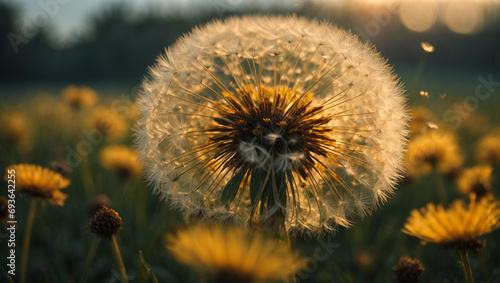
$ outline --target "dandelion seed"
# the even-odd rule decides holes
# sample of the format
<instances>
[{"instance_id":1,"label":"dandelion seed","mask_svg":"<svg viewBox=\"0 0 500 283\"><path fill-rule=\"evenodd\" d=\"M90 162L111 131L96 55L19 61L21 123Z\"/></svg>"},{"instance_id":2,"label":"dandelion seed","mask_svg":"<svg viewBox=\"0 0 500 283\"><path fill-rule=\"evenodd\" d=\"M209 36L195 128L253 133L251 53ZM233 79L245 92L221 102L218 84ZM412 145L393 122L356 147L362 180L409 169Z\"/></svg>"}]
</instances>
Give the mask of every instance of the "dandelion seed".
<instances>
[{"instance_id":1,"label":"dandelion seed","mask_svg":"<svg viewBox=\"0 0 500 283\"><path fill-rule=\"evenodd\" d=\"M149 180L156 192L169 199L173 205L187 214L198 214L201 206L206 219L231 219L239 223L274 221L283 215L288 230L317 232L350 225L355 218L371 212L390 195L400 175L406 140L408 115L402 90L390 67L371 47L362 43L354 36L329 24L296 17L279 17L250 16L219 21L195 29L166 51L151 69L151 78L144 81L137 104L141 116L136 130L139 155L144 161Z\"/></svg>"},{"instance_id":2,"label":"dandelion seed","mask_svg":"<svg viewBox=\"0 0 500 283\"><path fill-rule=\"evenodd\" d=\"M427 53L431 53L434 52L435 48L431 44L426 42L422 42L421 45L422 49Z\"/></svg>"},{"instance_id":3,"label":"dandelion seed","mask_svg":"<svg viewBox=\"0 0 500 283\"><path fill-rule=\"evenodd\" d=\"M414 135L425 132L429 129L429 123L434 123L431 121L436 121L435 116L429 109L422 107L413 107L411 112L412 116L411 122L410 125L410 132L413 136Z\"/></svg>"},{"instance_id":4,"label":"dandelion seed","mask_svg":"<svg viewBox=\"0 0 500 283\"><path fill-rule=\"evenodd\" d=\"M429 98L429 93L425 91L420 91L420 95L426 98Z\"/></svg>"},{"instance_id":5,"label":"dandelion seed","mask_svg":"<svg viewBox=\"0 0 500 283\"><path fill-rule=\"evenodd\" d=\"M137 160L138 156L133 149L123 145L111 145L104 148L100 151L100 161L103 167L109 170L113 171L121 177L126 178L140 178L142 175L143 167L142 163Z\"/></svg>"},{"instance_id":6,"label":"dandelion seed","mask_svg":"<svg viewBox=\"0 0 500 283\"><path fill-rule=\"evenodd\" d=\"M213 227L195 226L183 231L179 231L176 235L167 235L167 249L178 261L204 272L217 279L214 282L265 282L285 278L294 271L303 267L303 260L296 254L291 252L286 244L266 237L257 233L251 234L240 229L228 227Z\"/></svg>"},{"instance_id":7,"label":"dandelion seed","mask_svg":"<svg viewBox=\"0 0 500 283\"><path fill-rule=\"evenodd\" d=\"M70 181L62 176L62 175L51 170L37 165L25 164L18 164L16 165L12 165L6 168L6 171L15 170L16 178L16 193L22 195L26 194L30 197L38 199L42 201L48 201L51 205L58 206L63 206L67 196L59 190L66 188L70 183ZM7 180L7 175L4 176L5 180Z\"/></svg>"}]
</instances>

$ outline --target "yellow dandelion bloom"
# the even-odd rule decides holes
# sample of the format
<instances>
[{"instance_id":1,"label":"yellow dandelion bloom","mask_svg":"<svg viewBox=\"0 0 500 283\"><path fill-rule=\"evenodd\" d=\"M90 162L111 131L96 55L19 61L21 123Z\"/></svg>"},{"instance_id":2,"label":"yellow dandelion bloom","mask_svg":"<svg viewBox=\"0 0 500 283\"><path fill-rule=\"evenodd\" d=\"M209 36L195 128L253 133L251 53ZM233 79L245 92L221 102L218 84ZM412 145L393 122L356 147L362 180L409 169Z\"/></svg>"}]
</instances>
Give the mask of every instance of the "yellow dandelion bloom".
<instances>
[{"instance_id":1,"label":"yellow dandelion bloom","mask_svg":"<svg viewBox=\"0 0 500 283\"><path fill-rule=\"evenodd\" d=\"M98 95L95 91L88 87L78 87L71 85L64 89L62 93L63 99L65 101L74 108L77 109L86 108L92 106L96 103L98 99Z\"/></svg>"},{"instance_id":2,"label":"yellow dandelion bloom","mask_svg":"<svg viewBox=\"0 0 500 283\"><path fill-rule=\"evenodd\" d=\"M137 160L138 157L134 150L126 146L122 145L112 145L108 146L101 150L100 155L100 161L103 167L107 169L115 172L119 175L123 177L131 177L140 178L142 174L143 164Z\"/></svg>"},{"instance_id":3,"label":"yellow dandelion bloom","mask_svg":"<svg viewBox=\"0 0 500 283\"><path fill-rule=\"evenodd\" d=\"M460 192L465 194L474 193L479 197L480 197L491 191L491 176L493 168L487 165L482 166L477 166L464 170L461 174L457 180L457 187Z\"/></svg>"},{"instance_id":4,"label":"yellow dandelion bloom","mask_svg":"<svg viewBox=\"0 0 500 283\"><path fill-rule=\"evenodd\" d=\"M118 139L124 137L128 130L128 126L125 117L120 116L120 114L113 110L104 106L100 106L95 108L89 115L86 122L87 124L87 128L92 130L96 130L106 138L113 139Z\"/></svg>"},{"instance_id":5,"label":"yellow dandelion bloom","mask_svg":"<svg viewBox=\"0 0 500 283\"><path fill-rule=\"evenodd\" d=\"M231 278L231 281L217 281L220 282L256 282L286 278L292 271L301 267L303 262L299 256L291 252L286 244L268 238L259 234L250 235L243 230L235 228L229 228L194 226L187 230L181 231L174 235L167 235L168 244L167 248L177 260L194 268L208 273L222 280Z\"/></svg>"},{"instance_id":6,"label":"yellow dandelion bloom","mask_svg":"<svg viewBox=\"0 0 500 283\"><path fill-rule=\"evenodd\" d=\"M407 169L410 175L419 174L429 174L433 169L437 169L440 173L447 174L453 173L459 170L463 163L463 156L458 145L455 133L435 131L430 131L413 138L408 145L407 158Z\"/></svg>"},{"instance_id":7,"label":"yellow dandelion bloom","mask_svg":"<svg viewBox=\"0 0 500 283\"><path fill-rule=\"evenodd\" d=\"M407 234L418 238L426 242L430 242L440 244L446 247L458 245L463 246L483 235L491 232L500 227L500 209L498 201L488 198L482 198L476 202L476 195L471 193L469 206L467 208L462 200L454 201L446 211L442 205L427 204L427 206L418 210L413 210L406 222L402 231Z\"/></svg>"},{"instance_id":8,"label":"yellow dandelion bloom","mask_svg":"<svg viewBox=\"0 0 500 283\"><path fill-rule=\"evenodd\" d=\"M410 125L410 133L414 135L425 131L429 129L429 123L430 123L435 120L435 116L434 115L431 111L426 108L422 107L413 107L412 110L411 115L412 113L412 119Z\"/></svg>"},{"instance_id":9,"label":"yellow dandelion bloom","mask_svg":"<svg viewBox=\"0 0 500 283\"><path fill-rule=\"evenodd\" d=\"M0 132L0 137L3 142L7 144L20 144L28 138L30 134L29 124L28 120L25 115L19 112L11 111L5 111L0 116L0 124L2 128Z\"/></svg>"},{"instance_id":10,"label":"yellow dandelion bloom","mask_svg":"<svg viewBox=\"0 0 500 283\"><path fill-rule=\"evenodd\" d=\"M70 181L62 176L62 175L51 170L37 165L27 164L18 164L7 167L7 172L11 172L11 170L15 170L15 180L16 192L20 194L26 194L32 197L38 198L42 200L47 200L52 205L63 206L67 196L59 190L66 188L70 183ZM5 175L5 179L7 180L7 175Z\"/></svg>"},{"instance_id":11,"label":"yellow dandelion bloom","mask_svg":"<svg viewBox=\"0 0 500 283\"><path fill-rule=\"evenodd\" d=\"M480 163L492 164L492 165L500 163L500 134L493 133L483 136L479 141L476 146L476 157Z\"/></svg>"}]
</instances>

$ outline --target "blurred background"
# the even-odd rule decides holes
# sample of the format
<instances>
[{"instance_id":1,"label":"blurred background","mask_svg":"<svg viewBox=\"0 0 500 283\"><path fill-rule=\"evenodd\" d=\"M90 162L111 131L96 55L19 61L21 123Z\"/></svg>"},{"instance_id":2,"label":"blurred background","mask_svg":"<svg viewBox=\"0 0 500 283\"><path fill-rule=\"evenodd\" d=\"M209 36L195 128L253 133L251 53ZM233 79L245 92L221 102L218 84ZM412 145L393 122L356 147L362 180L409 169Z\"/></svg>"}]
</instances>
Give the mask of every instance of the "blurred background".
<instances>
[{"instance_id":1,"label":"blurred background","mask_svg":"<svg viewBox=\"0 0 500 283\"><path fill-rule=\"evenodd\" d=\"M360 36L366 41L372 42L408 85L414 75L421 51L420 42L429 42L436 47L428 60L423 81L439 77L429 91L444 91L444 84L450 92L450 83L452 89L473 91L479 75L498 74L500 69L500 2L489 0L453 1L371 0L261 0L255 1L233 0L177 0L161 1L157 0L89 1L59 0L2 0L0 4L0 31L2 38L0 45L0 93L4 95L26 93L43 87L49 90L59 90L70 83L88 85L95 88L134 93L137 86L147 73L147 67L154 63L156 57L179 36L198 24L236 14L256 13L295 14L327 20Z\"/></svg>"}]
</instances>

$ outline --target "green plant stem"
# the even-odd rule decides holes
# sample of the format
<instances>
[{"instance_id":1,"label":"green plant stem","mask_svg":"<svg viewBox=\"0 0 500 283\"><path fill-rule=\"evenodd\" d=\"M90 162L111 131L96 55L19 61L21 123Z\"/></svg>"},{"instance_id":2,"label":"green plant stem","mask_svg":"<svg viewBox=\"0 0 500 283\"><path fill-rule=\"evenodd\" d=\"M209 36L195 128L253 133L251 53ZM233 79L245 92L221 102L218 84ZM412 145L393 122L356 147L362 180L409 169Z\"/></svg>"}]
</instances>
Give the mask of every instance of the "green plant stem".
<instances>
[{"instance_id":1,"label":"green plant stem","mask_svg":"<svg viewBox=\"0 0 500 283\"><path fill-rule=\"evenodd\" d=\"M444 183L441 175L438 171L438 170L435 165L433 168L433 175L435 183L436 189L435 187L438 197L438 198L441 203L446 206L447 204L447 195L445 189Z\"/></svg>"},{"instance_id":2,"label":"green plant stem","mask_svg":"<svg viewBox=\"0 0 500 283\"><path fill-rule=\"evenodd\" d=\"M158 280L153 271L150 267L149 265L144 259L142 255L143 253L141 249L139 252L139 255L141 262L146 270L151 279L154 283L159 283Z\"/></svg>"},{"instance_id":3,"label":"green plant stem","mask_svg":"<svg viewBox=\"0 0 500 283\"><path fill-rule=\"evenodd\" d=\"M467 283L473 283L474 281L471 268L469 259L467 251L465 248L460 248L459 250L461 261L462 267L463 267L466 280Z\"/></svg>"},{"instance_id":4,"label":"green plant stem","mask_svg":"<svg viewBox=\"0 0 500 283\"><path fill-rule=\"evenodd\" d=\"M91 263L95 255L96 250L98 245L99 240L96 236L92 242L92 243L86 258L85 265L83 270L82 275L80 278L80 282L82 283L86 282L90 268Z\"/></svg>"},{"instance_id":5,"label":"green plant stem","mask_svg":"<svg viewBox=\"0 0 500 283\"><path fill-rule=\"evenodd\" d=\"M91 170L90 171L90 166L86 155L82 155L82 163L80 167L84 185L85 191L88 197L94 193L94 188Z\"/></svg>"},{"instance_id":6,"label":"green plant stem","mask_svg":"<svg viewBox=\"0 0 500 283\"><path fill-rule=\"evenodd\" d=\"M31 235L33 226L34 220L36 213L37 200L35 198L31 198L30 203L27 222L24 235L23 243L23 247L21 259L21 273L20 282L25 283L27 274L27 265L29 253Z\"/></svg>"},{"instance_id":7,"label":"green plant stem","mask_svg":"<svg viewBox=\"0 0 500 283\"><path fill-rule=\"evenodd\" d=\"M116 239L115 235L112 235L111 241L112 247L115 257L122 279L122 282L127 283L128 281L128 276L127 276L125 268L120 252Z\"/></svg>"},{"instance_id":8,"label":"green plant stem","mask_svg":"<svg viewBox=\"0 0 500 283\"><path fill-rule=\"evenodd\" d=\"M412 85L410 91L410 98L413 98L421 78L426 62L428 56L428 52L426 52L424 51L421 56L418 64L416 74L412 83Z\"/></svg>"}]
</instances>

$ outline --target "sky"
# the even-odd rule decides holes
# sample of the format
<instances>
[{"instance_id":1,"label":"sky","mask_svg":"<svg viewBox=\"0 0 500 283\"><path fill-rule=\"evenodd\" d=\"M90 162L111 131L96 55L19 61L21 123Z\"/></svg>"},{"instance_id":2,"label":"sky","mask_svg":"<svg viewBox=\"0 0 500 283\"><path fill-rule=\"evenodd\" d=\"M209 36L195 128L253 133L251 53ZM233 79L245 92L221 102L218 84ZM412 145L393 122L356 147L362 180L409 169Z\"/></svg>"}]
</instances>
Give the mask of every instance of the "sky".
<instances>
[{"instance_id":1,"label":"sky","mask_svg":"<svg viewBox=\"0 0 500 283\"><path fill-rule=\"evenodd\" d=\"M155 12L168 14L175 10L178 13L187 13L181 16L189 16L189 12L195 9L207 11L209 9L216 10L231 10L250 2L246 0L113 0L109 1L95 0L0 0L0 1L13 4L17 8L20 13L17 24L20 27L28 29L33 25L39 28L47 26L56 33L55 39L63 41L69 41L77 35L85 32L88 27L88 23L92 15L96 15L105 7L115 4L124 3L136 14L147 11L152 7L154 7ZM252 3L264 9L272 5L293 5L297 6L305 0L253 0Z\"/></svg>"}]
</instances>

